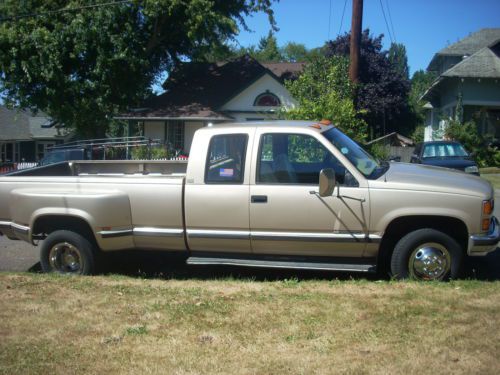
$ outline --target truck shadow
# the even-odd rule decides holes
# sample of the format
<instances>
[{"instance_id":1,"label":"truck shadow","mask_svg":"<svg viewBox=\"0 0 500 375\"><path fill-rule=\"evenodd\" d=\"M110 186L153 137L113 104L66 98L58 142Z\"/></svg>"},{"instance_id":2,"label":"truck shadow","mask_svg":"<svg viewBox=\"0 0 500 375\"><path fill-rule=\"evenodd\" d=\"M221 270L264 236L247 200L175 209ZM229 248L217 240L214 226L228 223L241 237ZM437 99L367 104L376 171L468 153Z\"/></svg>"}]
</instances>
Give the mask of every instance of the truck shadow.
<instances>
[{"instance_id":1,"label":"truck shadow","mask_svg":"<svg viewBox=\"0 0 500 375\"><path fill-rule=\"evenodd\" d=\"M134 277L148 278L185 280L189 279L208 280L232 278L237 279L249 279L257 281L266 281L294 279L303 280L330 280L334 279L343 280L377 280L384 279L383 275L348 272L272 269L266 269L223 266L189 266L185 264L186 257L176 254L148 251L127 251L104 255L103 264L100 270L101 274L117 274ZM500 280L500 247L486 257L471 257L467 259L464 269L463 278L490 281ZM27 271L32 272L41 272L40 264L36 263Z\"/></svg>"},{"instance_id":2,"label":"truck shadow","mask_svg":"<svg viewBox=\"0 0 500 375\"><path fill-rule=\"evenodd\" d=\"M329 280L335 279L344 280L354 279L359 280L377 280L383 278L381 275L349 272L269 269L223 266L188 266L185 262L185 256L147 251L135 251L106 254L104 265L100 271L104 274L120 274L134 277L168 279L200 279L204 280L229 278L242 279L249 279L260 281L293 279L304 280L318 279ZM467 258L464 268L463 278L489 281L500 280L500 247L486 257L473 257Z\"/></svg>"}]
</instances>

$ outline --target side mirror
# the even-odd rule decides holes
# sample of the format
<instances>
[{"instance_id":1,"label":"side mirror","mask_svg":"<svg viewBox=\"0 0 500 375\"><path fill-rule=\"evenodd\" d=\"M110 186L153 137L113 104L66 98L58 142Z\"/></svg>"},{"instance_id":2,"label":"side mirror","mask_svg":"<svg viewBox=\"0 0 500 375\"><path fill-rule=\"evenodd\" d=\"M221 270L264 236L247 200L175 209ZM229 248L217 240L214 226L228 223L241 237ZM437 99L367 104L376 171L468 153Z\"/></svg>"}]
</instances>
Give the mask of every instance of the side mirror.
<instances>
[{"instance_id":1,"label":"side mirror","mask_svg":"<svg viewBox=\"0 0 500 375\"><path fill-rule=\"evenodd\" d=\"M336 179L334 170L330 168L325 168L320 171L319 176L319 196L324 197L332 195L336 184Z\"/></svg>"}]
</instances>

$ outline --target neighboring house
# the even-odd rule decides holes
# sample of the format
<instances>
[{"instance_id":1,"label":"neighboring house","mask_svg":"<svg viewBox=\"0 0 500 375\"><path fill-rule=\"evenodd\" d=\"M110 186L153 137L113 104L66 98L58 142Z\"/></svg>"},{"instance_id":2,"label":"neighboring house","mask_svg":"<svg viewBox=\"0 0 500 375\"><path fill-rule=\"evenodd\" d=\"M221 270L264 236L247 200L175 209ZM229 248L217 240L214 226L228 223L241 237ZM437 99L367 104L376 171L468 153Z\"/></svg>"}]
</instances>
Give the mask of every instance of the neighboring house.
<instances>
[{"instance_id":1,"label":"neighboring house","mask_svg":"<svg viewBox=\"0 0 500 375\"><path fill-rule=\"evenodd\" d=\"M133 135L138 128L140 134L153 139L158 139L178 150L189 153L194 132L198 129L215 123L237 121L252 121L274 119L281 107L293 107L297 104L283 85L284 79L293 79L302 71L303 63L260 63L246 54L245 56L223 63L185 63L171 73L163 86L166 92L148 101L140 108L134 109L117 117L117 119L128 120L128 134Z\"/></svg>"},{"instance_id":2,"label":"neighboring house","mask_svg":"<svg viewBox=\"0 0 500 375\"><path fill-rule=\"evenodd\" d=\"M12 110L0 105L0 162L6 163L35 162L41 159L45 154L48 148L65 141L66 132L55 124L52 120L42 113L33 114L26 111Z\"/></svg>"},{"instance_id":3,"label":"neighboring house","mask_svg":"<svg viewBox=\"0 0 500 375\"><path fill-rule=\"evenodd\" d=\"M428 141L442 138L446 124L446 119L452 119L456 117L457 104L461 101L464 121L475 119L480 133L498 140L500 139L500 28L490 28L481 30L443 49L435 54L427 69L437 73L438 78L421 98L429 103L424 106L427 110L425 140Z\"/></svg>"}]
</instances>

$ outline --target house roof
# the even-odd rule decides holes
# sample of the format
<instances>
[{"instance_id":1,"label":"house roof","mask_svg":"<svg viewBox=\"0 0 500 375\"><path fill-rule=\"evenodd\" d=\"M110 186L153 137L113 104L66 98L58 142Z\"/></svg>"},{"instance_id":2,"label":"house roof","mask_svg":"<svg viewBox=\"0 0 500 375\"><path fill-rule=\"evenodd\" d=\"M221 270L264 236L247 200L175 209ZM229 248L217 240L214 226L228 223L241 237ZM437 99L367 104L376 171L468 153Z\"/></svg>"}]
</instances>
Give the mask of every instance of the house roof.
<instances>
[{"instance_id":1,"label":"house roof","mask_svg":"<svg viewBox=\"0 0 500 375\"><path fill-rule=\"evenodd\" d=\"M436 65L441 57L446 56L469 56L475 53L481 49L490 46L500 39L500 28L484 28L468 36L453 44L442 49L435 54L428 67L427 70L435 70Z\"/></svg>"},{"instance_id":2,"label":"house roof","mask_svg":"<svg viewBox=\"0 0 500 375\"><path fill-rule=\"evenodd\" d=\"M500 78L500 39L481 49L470 56L465 58L461 61L443 73L438 77L424 94L421 99L426 100L430 100L432 94L441 83L448 78L473 78L496 79Z\"/></svg>"},{"instance_id":3,"label":"house roof","mask_svg":"<svg viewBox=\"0 0 500 375\"><path fill-rule=\"evenodd\" d=\"M466 77L479 78L500 78L500 49L492 49L486 46L471 56L466 58L442 74L445 77L461 77L468 78Z\"/></svg>"},{"instance_id":4,"label":"house roof","mask_svg":"<svg viewBox=\"0 0 500 375\"><path fill-rule=\"evenodd\" d=\"M400 134L396 132L392 132L383 136L366 143L364 144L369 145L383 141L384 143L388 143L392 145L403 146L403 147L407 146L411 146L414 145L414 141L411 139Z\"/></svg>"},{"instance_id":5,"label":"house roof","mask_svg":"<svg viewBox=\"0 0 500 375\"><path fill-rule=\"evenodd\" d=\"M150 118L187 119L227 120L229 117L218 111L220 107L253 83L266 74L280 82L295 77L303 67L303 63L272 63L262 64L248 55L244 55L228 62L210 63L183 63L173 71L163 85L166 92L148 100L138 109L119 115L118 119L146 119Z\"/></svg>"},{"instance_id":6,"label":"house roof","mask_svg":"<svg viewBox=\"0 0 500 375\"><path fill-rule=\"evenodd\" d=\"M61 133L59 128L52 126L43 126L51 122L47 115L41 112L34 114L23 110L9 109L4 106L0 106L0 141L28 140L41 139L51 139L65 136L65 134Z\"/></svg>"}]
</instances>

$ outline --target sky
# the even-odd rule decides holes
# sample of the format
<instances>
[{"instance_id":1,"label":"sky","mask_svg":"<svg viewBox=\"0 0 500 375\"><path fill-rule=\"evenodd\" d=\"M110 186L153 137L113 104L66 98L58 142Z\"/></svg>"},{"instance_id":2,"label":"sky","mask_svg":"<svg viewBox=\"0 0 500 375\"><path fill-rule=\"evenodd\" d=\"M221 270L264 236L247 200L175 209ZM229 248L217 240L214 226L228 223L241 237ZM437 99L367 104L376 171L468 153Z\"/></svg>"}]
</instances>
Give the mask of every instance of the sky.
<instances>
[{"instance_id":1,"label":"sky","mask_svg":"<svg viewBox=\"0 0 500 375\"><path fill-rule=\"evenodd\" d=\"M363 19L363 29L369 28L373 35L384 34L384 48L389 49L391 41L382 10L382 3L390 30L394 30L393 40L405 45L411 74L420 69L425 69L436 52L482 28L500 27L500 0L364 0ZM339 32L344 33L350 30L352 10L352 0L282 0L272 5L279 30L276 34L277 39L280 46L290 41L302 43L311 48L322 46L328 40L335 39ZM266 14L257 14L245 19L252 33L242 31L236 39L241 46L256 45L260 38L267 35L270 29ZM341 23L344 4L346 4L343 22Z\"/></svg>"}]
</instances>

